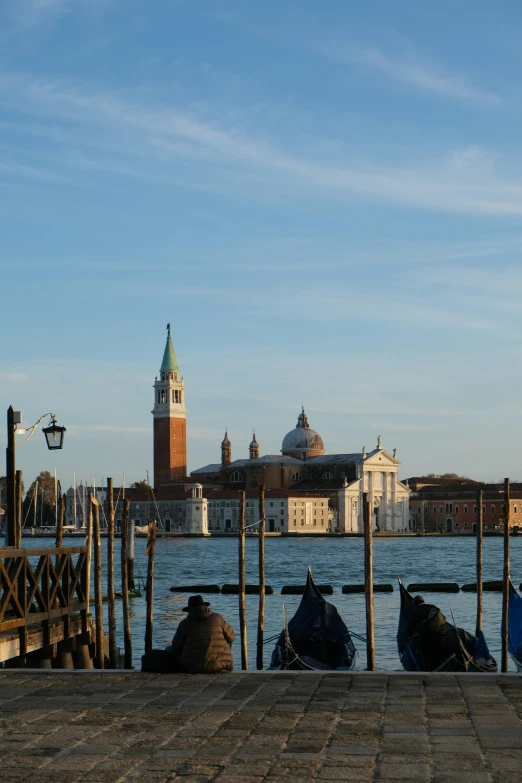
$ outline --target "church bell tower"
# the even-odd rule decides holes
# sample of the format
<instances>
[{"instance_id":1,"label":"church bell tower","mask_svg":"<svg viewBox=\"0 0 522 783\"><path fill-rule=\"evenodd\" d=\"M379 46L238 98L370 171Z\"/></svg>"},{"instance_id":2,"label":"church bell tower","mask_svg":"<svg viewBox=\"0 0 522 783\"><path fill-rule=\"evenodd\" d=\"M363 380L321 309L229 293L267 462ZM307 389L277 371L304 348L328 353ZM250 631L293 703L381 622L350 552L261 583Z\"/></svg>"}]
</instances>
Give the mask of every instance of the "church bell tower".
<instances>
[{"instance_id":1,"label":"church bell tower","mask_svg":"<svg viewBox=\"0 0 522 783\"><path fill-rule=\"evenodd\" d=\"M154 389L155 399L153 411L154 431L154 487L158 488L161 484L167 484L184 479L187 474L186 443L186 417L184 383L184 378L179 376L179 371L170 333L170 324L167 324L167 340L160 370L160 376L155 378Z\"/></svg>"}]
</instances>

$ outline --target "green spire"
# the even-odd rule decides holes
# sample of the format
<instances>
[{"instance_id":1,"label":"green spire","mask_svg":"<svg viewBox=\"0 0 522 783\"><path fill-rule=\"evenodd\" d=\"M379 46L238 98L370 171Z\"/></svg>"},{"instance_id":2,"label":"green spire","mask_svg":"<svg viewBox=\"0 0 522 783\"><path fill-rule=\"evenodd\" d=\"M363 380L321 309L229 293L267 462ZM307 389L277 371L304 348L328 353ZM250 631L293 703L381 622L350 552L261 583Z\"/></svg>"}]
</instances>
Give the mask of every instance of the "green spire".
<instances>
[{"instance_id":1,"label":"green spire","mask_svg":"<svg viewBox=\"0 0 522 783\"><path fill-rule=\"evenodd\" d=\"M167 327L168 334L162 364L160 370L161 372L166 371L177 371L178 367L176 357L171 338L170 329L170 324L168 324Z\"/></svg>"}]
</instances>

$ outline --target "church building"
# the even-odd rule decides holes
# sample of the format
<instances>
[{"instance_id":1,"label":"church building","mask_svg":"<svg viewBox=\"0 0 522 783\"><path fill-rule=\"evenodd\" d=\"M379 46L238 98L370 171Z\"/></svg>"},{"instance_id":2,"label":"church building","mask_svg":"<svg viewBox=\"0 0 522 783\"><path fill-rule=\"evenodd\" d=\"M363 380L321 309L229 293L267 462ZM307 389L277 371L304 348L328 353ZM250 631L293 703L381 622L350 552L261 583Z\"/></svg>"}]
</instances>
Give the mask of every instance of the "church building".
<instances>
[{"instance_id":1,"label":"church building","mask_svg":"<svg viewBox=\"0 0 522 783\"><path fill-rule=\"evenodd\" d=\"M231 438L226 430L221 446L221 460L192 471L187 477L185 387L183 378L180 374L168 324L167 339L159 376L155 378L153 415L154 437L154 488L158 501L186 500L184 530L196 532L199 524L202 532L222 529L231 532L235 529L234 514L217 513L217 509L235 507L239 490L246 490L247 498L254 497L263 483L285 518L274 517L271 526L275 532L295 533L318 532L363 533L363 493L368 492L373 512L373 527L375 531L403 531L409 528L409 488L398 480L399 462L395 448L391 454L383 448L380 435L375 450L335 454L327 454L321 435L311 428L304 406L298 416L296 426L282 438L281 453L262 455L255 432L248 447L248 457L234 460ZM223 527L218 523L223 516Z\"/></svg>"}]
</instances>

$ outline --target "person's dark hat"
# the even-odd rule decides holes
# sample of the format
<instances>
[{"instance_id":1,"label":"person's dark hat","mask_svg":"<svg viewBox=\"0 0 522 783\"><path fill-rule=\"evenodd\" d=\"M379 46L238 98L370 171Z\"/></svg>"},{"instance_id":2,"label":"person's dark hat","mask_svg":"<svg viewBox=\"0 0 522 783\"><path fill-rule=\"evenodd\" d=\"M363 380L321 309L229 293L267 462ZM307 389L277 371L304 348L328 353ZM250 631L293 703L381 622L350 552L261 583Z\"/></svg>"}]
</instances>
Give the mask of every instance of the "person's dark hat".
<instances>
[{"instance_id":1,"label":"person's dark hat","mask_svg":"<svg viewBox=\"0 0 522 783\"><path fill-rule=\"evenodd\" d=\"M200 606L209 606L211 602L204 602L202 595L189 596L188 606L184 607L181 611L187 612L191 610Z\"/></svg>"}]
</instances>

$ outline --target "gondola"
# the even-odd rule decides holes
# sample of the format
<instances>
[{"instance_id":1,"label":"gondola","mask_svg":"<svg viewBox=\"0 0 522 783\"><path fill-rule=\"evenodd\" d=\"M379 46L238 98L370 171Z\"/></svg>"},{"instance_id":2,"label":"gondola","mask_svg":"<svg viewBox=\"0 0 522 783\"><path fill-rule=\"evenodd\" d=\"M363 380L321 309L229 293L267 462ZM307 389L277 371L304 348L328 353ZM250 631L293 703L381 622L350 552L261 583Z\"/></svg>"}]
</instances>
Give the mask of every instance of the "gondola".
<instances>
[{"instance_id":1,"label":"gondola","mask_svg":"<svg viewBox=\"0 0 522 783\"><path fill-rule=\"evenodd\" d=\"M497 664L494 658L490 655L486 641L481 630L476 638L466 631L447 622L440 610L432 609L424 621L415 627L412 626L415 609L412 597L399 579L401 603L397 640L399 655L403 668L407 671L470 672L488 672L493 673L497 671Z\"/></svg>"},{"instance_id":2,"label":"gondola","mask_svg":"<svg viewBox=\"0 0 522 783\"><path fill-rule=\"evenodd\" d=\"M347 627L341 618L335 606L325 600L314 583L309 567L305 590L299 606L293 618L287 624L285 615L284 627L276 643L272 656L270 669L313 670L346 670L352 668L355 662L356 650Z\"/></svg>"},{"instance_id":3,"label":"gondola","mask_svg":"<svg viewBox=\"0 0 522 783\"><path fill-rule=\"evenodd\" d=\"M509 601L508 608L508 649L515 663L518 672L522 672L522 598L516 591L510 581Z\"/></svg>"}]
</instances>

